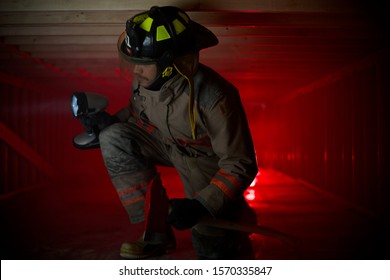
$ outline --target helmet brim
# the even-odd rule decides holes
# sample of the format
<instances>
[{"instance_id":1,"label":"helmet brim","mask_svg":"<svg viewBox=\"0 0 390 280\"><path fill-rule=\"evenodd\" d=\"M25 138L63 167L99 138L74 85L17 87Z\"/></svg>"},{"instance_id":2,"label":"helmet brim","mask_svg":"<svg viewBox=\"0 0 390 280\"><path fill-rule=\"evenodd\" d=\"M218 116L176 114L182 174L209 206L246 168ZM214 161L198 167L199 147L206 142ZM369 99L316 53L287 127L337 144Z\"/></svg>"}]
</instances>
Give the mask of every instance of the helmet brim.
<instances>
[{"instance_id":1,"label":"helmet brim","mask_svg":"<svg viewBox=\"0 0 390 280\"><path fill-rule=\"evenodd\" d=\"M203 49L211 47L216 45L219 43L218 39L212 31L200 24L196 22L191 20L191 27L195 41L196 49L199 51Z\"/></svg>"}]
</instances>

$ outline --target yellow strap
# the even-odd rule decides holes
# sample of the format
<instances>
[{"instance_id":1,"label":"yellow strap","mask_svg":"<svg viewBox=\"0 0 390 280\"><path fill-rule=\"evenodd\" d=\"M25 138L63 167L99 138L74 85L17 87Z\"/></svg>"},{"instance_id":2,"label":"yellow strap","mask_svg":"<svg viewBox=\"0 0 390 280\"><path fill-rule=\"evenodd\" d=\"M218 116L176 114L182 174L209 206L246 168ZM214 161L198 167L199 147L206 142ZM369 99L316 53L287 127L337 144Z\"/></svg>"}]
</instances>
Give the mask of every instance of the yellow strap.
<instances>
[{"instance_id":1,"label":"yellow strap","mask_svg":"<svg viewBox=\"0 0 390 280\"><path fill-rule=\"evenodd\" d=\"M179 74L183 76L187 81L189 85L190 90L189 97L188 107L189 111L189 115L191 130L192 139L195 140L196 140L196 111L194 105L194 86L190 78L181 72L175 64L174 65L175 69L177 70Z\"/></svg>"}]
</instances>

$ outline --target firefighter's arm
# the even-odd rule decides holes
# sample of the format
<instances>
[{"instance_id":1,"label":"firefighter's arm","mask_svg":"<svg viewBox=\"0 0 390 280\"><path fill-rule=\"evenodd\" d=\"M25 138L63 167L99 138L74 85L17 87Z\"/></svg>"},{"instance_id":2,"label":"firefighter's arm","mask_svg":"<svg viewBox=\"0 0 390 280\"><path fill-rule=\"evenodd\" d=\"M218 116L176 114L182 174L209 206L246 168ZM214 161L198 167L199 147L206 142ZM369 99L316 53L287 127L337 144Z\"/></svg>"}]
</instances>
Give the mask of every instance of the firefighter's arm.
<instances>
[{"instance_id":1,"label":"firefighter's arm","mask_svg":"<svg viewBox=\"0 0 390 280\"><path fill-rule=\"evenodd\" d=\"M121 122L126 122L130 117L130 104L128 105L117 112L115 113L115 117Z\"/></svg>"},{"instance_id":2,"label":"firefighter's arm","mask_svg":"<svg viewBox=\"0 0 390 280\"><path fill-rule=\"evenodd\" d=\"M237 92L231 92L217 101L205 115L204 117L213 149L219 158L219 170L211 180L209 185L198 194L196 199L215 217L225 209L229 203L242 196L244 192L256 176L257 172L257 164L252 139L244 110Z\"/></svg>"}]
</instances>

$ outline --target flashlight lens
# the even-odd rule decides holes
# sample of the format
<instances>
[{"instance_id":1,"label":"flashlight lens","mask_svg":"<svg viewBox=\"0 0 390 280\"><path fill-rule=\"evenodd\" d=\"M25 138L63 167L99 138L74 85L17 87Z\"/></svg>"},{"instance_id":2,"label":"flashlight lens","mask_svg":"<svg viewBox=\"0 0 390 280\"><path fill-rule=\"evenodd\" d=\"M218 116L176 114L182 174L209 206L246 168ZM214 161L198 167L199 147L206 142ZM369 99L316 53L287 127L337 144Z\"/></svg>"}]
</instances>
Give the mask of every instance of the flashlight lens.
<instances>
[{"instance_id":1,"label":"flashlight lens","mask_svg":"<svg viewBox=\"0 0 390 280\"><path fill-rule=\"evenodd\" d=\"M78 101L76 95L73 95L72 100L72 109L74 117L77 117L78 115L79 106L78 105Z\"/></svg>"}]
</instances>

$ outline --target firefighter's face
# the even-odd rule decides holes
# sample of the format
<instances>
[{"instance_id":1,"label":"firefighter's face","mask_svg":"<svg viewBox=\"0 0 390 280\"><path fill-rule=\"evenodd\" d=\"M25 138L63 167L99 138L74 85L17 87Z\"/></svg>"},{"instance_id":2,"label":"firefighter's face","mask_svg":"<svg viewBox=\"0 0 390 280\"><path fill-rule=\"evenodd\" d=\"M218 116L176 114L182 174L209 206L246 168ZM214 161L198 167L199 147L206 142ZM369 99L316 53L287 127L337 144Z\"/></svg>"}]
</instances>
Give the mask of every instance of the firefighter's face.
<instances>
[{"instance_id":1,"label":"firefighter's face","mask_svg":"<svg viewBox=\"0 0 390 280\"><path fill-rule=\"evenodd\" d=\"M157 77L157 65L155 64L149 64L143 65L139 64L135 64L134 67L133 71L135 78L139 81L139 85L145 88L149 87L154 81Z\"/></svg>"}]
</instances>

